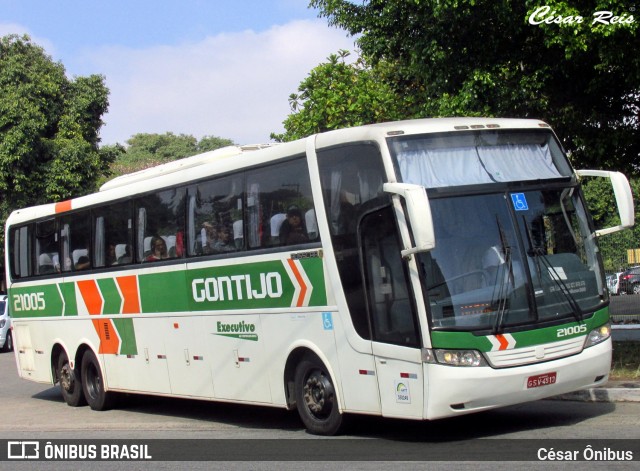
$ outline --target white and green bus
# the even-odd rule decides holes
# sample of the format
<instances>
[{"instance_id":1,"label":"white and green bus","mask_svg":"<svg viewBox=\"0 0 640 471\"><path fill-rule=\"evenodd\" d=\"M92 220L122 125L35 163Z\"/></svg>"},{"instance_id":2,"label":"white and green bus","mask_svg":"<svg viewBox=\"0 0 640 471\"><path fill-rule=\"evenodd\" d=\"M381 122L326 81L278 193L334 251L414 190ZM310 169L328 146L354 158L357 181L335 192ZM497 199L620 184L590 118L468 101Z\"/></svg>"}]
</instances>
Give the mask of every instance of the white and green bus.
<instances>
[{"instance_id":1,"label":"white and green bus","mask_svg":"<svg viewBox=\"0 0 640 471\"><path fill-rule=\"evenodd\" d=\"M6 227L6 266L18 371L22 378L60 386L65 401L72 407L87 404L98 411L110 407L115 392L136 393L297 409L307 430L319 434L336 434L348 413L420 420L438 419L543 398L607 382L611 359L608 299L596 236L633 225L633 203L627 179L617 172L574 171L548 124L535 120L463 118L397 122L333 131L278 145L225 148L114 179L92 195L12 212ZM581 174L610 178L622 221L617 227L595 232L581 190Z\"/></svg>"}]
</instances>

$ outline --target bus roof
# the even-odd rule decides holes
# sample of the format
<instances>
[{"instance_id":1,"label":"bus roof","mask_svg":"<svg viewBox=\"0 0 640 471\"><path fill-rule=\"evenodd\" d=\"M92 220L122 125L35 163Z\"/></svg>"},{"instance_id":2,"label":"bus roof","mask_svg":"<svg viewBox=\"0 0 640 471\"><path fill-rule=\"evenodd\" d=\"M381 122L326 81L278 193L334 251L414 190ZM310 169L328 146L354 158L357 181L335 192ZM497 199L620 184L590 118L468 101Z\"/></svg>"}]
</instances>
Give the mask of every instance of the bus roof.
<instances>
[{"instance_id":1,"label":"bus roof","mask_svg":"<svg viewBox=\"0 0 640 471\"><path fill-rule=\"evenodd\" d=\"M279 144L261 144L227 147L171 162L115 178L102 185L99 192L62 202L42 205L13 211L6 224L14 224L96 204L109 200L116 200L177 184L181 184L211 175L228 173L243 167L248 167L285 157L304 154L307 139L301 139L296 141ZM529 119L480 118L433 118L381 123L330 131L313 136L317 149L349 142L368 140L381 140L391 136L430 133L453 132L468 130L523 129L550 128L544 121ZM243 159L240 165L237 159L240 155Z\"/></svg>"}]
</instances>

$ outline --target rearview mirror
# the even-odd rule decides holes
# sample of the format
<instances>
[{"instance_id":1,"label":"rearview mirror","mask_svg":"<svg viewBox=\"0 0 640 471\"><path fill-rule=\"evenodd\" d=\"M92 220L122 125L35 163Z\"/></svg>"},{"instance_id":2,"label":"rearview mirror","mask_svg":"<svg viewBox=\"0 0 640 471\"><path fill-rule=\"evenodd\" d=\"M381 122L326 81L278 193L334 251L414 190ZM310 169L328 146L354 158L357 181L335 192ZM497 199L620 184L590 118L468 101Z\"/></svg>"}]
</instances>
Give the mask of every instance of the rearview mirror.
<instances>
[{"instance_id":1,"label":"rearview mirror","mask_svg":"<svg viewBox=\"0 0 640 471\"><path fill-rule=\"evenodd\" d=\"M429 251L435 248L435 237L429 201L425 188L419 185L400 183L384 183L383 190L388 193L392 193L401 197L405 200L407 214L413 234L415 246L401 251L404 258L405 257L414 253Z\"/></svg>"},{"instance_id":2,"label":"rearview mirror","mask_svg":"<svg viewBox=\"0 0 640 471\"><path fill-rule=\"evenodd\" d=\"M610 179L615 197L621 223L620 225L595 231L595 235L599 236L616 232L633 226L635 217L634 212L634 204L631 189L628 181L624 174L617 172L597 170L576 170L578 176L598 177Z\"/></svg>"}]
</instances>

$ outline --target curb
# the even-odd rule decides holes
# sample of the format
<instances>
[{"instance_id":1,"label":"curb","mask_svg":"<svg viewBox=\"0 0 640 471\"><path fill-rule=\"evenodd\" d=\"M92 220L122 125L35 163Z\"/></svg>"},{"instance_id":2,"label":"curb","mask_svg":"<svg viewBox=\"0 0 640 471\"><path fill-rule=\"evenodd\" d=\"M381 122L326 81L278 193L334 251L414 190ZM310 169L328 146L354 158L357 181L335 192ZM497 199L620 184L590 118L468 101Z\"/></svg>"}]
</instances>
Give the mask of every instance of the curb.
<instances>
[{"instance_id":1,"label":"curb","mask_svg":"<svg viewBox=\"0 0 640 471\"><path fill-rule=\"evenodd\" d=\"M593 388L576 391L548 398L552 400L570 401L587 402L604 402L608 403L621 402L640 402L640 389L632 387L630 388Z\"/></svg>"}]
</instances>

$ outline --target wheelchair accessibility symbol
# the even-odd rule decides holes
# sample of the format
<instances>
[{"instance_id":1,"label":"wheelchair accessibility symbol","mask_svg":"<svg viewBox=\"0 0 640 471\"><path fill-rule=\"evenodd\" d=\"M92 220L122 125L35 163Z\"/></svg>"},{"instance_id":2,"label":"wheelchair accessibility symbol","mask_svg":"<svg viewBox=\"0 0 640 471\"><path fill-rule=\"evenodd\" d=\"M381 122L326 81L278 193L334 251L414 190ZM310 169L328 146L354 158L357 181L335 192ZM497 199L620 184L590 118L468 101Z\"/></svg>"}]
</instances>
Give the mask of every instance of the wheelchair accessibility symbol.
<instances>
[{"instance_id":1,"label":"wheelchair accessibility symbol","mask_svg":"<svg viewBox=\"0 0 640 471\"><path fill-rule=\"evenodd\" d=\"M323 324L324 330L333 330L333 325L332 316L331 312L323 312L322 315Z\"/></svg>"},{"instance_id":2,"label":"wheelchair accessibility symbol","mask_svg":"<svg viewBox=\"0 0 640 471\"><path fill-rule=\"evenodd\" d=\"M511 196L514 208L517 211L525 211L529 209L528 206L525 195L524 193L512 193Z\"/></svg>"}]
</instances>

